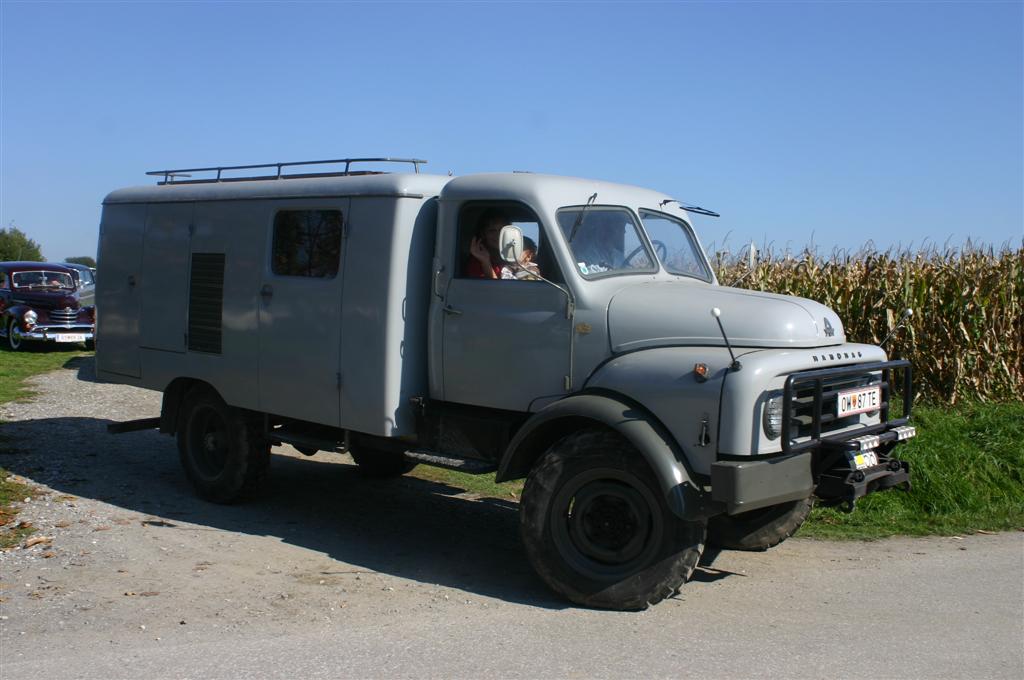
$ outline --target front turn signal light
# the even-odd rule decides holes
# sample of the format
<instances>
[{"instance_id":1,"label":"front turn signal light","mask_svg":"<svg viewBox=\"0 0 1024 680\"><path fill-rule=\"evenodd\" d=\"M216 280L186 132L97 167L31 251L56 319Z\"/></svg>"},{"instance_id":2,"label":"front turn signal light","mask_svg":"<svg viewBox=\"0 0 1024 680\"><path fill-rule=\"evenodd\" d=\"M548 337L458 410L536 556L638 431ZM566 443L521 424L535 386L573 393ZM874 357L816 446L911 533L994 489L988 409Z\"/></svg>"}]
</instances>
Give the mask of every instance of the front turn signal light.
<instances>
[{"instance_id":1,"label":"front turn signal light","mask_svg":"<svg viewBox=\"0 0 1024 680\"><path fill-rule=\"evenodd\" d=\"M706 364L702 363L696 363L694 367L694 372L696 377L699 382L705 382L708 378L708 368Z\"/></svg>"}]
</instances>

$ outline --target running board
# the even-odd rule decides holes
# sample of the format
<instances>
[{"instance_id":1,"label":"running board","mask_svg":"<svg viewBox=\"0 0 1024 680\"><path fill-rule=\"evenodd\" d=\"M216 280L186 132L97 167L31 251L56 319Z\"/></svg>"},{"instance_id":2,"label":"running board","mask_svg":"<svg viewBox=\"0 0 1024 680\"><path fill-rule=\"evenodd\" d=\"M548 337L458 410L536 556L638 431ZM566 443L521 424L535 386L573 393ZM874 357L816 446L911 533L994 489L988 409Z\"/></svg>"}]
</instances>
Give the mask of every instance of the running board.
<instances>
[{"instance_id":1,"label":"running board","mask_svg":"<svg viewBox=\"0 0 1024 680\"><path fill-rule=\"evenodd\" d=\"M113 434L118 434L159 428L160 424L160 417L147 418L129 421L107 423L107 429L108 433Z\"/></svg>"},{"instance_id":2,"label":"running board","mask_svg":"<svg viewBox=\"0 0 1024 680\"><path fill-rule=\"evenodd\" d=\"M409 450L404 453L405 459L411 462L458 471L470 474L486 474L497 470L497 465L483 460L464 458L447 455L442 455L432 451L424 450Z\"/></svg>"}]
</instances>

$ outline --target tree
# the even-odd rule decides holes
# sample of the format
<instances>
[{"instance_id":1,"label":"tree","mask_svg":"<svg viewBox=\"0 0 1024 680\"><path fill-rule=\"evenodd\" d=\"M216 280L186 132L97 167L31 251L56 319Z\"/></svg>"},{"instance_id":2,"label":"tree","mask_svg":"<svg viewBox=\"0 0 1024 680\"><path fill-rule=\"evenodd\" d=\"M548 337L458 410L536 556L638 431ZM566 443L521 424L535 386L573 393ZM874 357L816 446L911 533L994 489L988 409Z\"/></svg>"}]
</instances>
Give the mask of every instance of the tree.
<instances>
[{"instance_id":1,"label":"tree","mask_svg":"<svg viewBox=\"0 0 1024 680\"><path fill-rule=\"evenodd\" d=\"M0 261L44 261L40 246L19 229L13 225L6 229L0 229Z\"/></svg>"},{"instance_id":2,"label":"tree","mask_svg":"<svg viewBox=\"0 0 1024 680\"><path fill-rule=\"evenodd\" d=\"M65 258L65 262L69 263L78 264L84 265L91 268L96 268L96 263L95 259L89 256L79 256L75 257L71 257Z\"/></svg>"}]
</instances>

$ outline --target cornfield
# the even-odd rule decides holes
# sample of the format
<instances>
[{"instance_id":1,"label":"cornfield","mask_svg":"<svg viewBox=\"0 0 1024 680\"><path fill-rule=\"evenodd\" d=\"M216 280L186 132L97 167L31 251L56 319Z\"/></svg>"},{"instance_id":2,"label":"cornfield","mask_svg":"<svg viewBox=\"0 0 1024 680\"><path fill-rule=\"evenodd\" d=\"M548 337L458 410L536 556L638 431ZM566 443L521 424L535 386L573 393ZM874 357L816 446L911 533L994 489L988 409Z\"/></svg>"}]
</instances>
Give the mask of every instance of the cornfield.
<instances>
[{"instance_id":1,"label":"cornfield","mask_svg":"<svg viewBox=\"0 0 1024 680\"><path fill-rule=\"evenodd\" d=\"M834 309L843 321L848 341L878 344L899 322L906 308L913 308L913 313L884 346L890 357L912 360L916 395L930 402L951 404L961 400L1004 401L1024 398L1024 247L985 248L968 245L962 248L930 249L915 252L893 249L881 252L869 248L853 253L838 250L825 257L810 249L797 256L769 252L750 257L723 251L713 257L720 283L749 289L796 295L818 301Z\"/></svg>"}]
</instances>

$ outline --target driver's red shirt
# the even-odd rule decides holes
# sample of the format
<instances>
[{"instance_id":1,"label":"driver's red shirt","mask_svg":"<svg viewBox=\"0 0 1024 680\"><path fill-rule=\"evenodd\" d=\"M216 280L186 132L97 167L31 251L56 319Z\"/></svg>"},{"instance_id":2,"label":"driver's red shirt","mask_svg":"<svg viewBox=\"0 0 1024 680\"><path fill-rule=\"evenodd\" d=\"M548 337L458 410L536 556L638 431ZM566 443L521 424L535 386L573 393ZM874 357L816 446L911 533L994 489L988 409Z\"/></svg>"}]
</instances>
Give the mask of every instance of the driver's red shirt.
<instances>
[{"instance_id":1,"label":"driver's red shirt","mask_svg":"<svg viewBox=\"0 0 1024 680\"><path fill-rule=\"evenodd\" d=\"M474 257L470 256L464 270L464 276L470 278L479 278L486 279L490 278L487 274L482 264ZM496 278L501 279L501 265L492 267Z\"/></svg>"}]
</instances>

